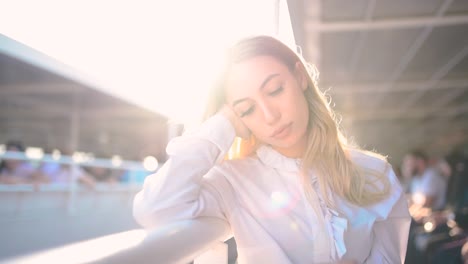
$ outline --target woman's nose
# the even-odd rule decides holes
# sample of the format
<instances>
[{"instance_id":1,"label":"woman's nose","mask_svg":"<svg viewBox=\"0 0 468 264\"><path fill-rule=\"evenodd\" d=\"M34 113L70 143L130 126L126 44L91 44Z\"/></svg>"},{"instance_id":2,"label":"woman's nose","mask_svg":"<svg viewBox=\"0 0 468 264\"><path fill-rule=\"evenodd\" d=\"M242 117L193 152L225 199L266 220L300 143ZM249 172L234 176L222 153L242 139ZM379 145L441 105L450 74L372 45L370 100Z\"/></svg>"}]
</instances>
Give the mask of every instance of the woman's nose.
<instances>
[{"instance_id":1,"label":"woman's nose","mask_svg":"<svg viewBox=\"0 0 468 264\"><path fill-rule=\"evenodd\" d=\"M265 102L262 106L262 110L265 122L268 124L273 124L277 122L280 118L281 116L281 112L276 106L266 103Z\"/></svg>"}]
</instances>

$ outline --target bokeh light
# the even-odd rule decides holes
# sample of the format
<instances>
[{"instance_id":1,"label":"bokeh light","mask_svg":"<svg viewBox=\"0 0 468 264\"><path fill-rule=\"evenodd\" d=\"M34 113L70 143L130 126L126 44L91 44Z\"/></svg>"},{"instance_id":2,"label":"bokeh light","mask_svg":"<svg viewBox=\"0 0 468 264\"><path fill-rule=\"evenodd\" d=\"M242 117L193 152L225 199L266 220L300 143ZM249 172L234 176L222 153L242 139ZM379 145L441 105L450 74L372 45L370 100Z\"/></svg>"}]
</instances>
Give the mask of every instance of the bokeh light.
<instances>
[{"instance_id":1,"label":"bokeh light","mask_svg":"<svg viewBox=\"0 0 468 264\"><path fill-rule=\"evenodd\" d=\"M144 158L143 163L143 167L148 171L155 171L158 167L158 161L155 157L151 156L148 156Z\"/></svg>"}]
</instances>

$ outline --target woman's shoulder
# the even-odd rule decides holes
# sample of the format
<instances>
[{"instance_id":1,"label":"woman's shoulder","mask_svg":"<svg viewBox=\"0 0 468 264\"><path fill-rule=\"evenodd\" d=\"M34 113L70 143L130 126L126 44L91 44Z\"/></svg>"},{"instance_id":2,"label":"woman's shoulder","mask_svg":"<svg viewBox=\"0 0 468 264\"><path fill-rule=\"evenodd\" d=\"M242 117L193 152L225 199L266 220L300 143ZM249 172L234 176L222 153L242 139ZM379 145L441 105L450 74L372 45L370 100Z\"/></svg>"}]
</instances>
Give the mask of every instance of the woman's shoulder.
<instances>
[{"instance_id":1,"label":"woman's shoulder","mask_svg":"<svg viewBox=\"0 0 468 264\"><path fill-rule=\"evenodd\" d=\"M400 187L399 181L395 174L391 164L387 161L386 157L374 152L364 150L354 149L350 151L351 159L366 175L366 176L371 178L369 182L377 183L377 185L382 187L386 185L381 181L386 181L390 184L390 188L395 189L399 189ZM377 178L377 182L373 181Z\"/></svg>"},{"instance_id":2,"label":"woman's shoulder","mask_svg":"<svg viewBox=\"0 0 468 264\"><path fill-rule=\"evenodd\" d=\"M370 151L359 149L349 149L348 153L349 153L351 160L357 165L365 169L370 169L379 172L384 172L388 169L390 165L387 160L386 157L380 154Z\"/></svg>"},{"instance_id":3,"label":"woman's shoulder","mask_svg":"<svg viewBox=\"0 0 468 264\"><path fill-rule=\"evenodd\" d=\"M377 202L364 207L367 211L376 216L376 218L381 220L387 218L396 204L403 196L403 192L400 184L390 164L383 155L363 150L354 149L350 151L352 159L356 164L367 171L366 176L370 177L373 175L369 182L379 190L386 190L385 185L388 188L386 192L386 198L382 199ZM374 180L378 178L378 182Z\"/></svg>"}]
</instances>

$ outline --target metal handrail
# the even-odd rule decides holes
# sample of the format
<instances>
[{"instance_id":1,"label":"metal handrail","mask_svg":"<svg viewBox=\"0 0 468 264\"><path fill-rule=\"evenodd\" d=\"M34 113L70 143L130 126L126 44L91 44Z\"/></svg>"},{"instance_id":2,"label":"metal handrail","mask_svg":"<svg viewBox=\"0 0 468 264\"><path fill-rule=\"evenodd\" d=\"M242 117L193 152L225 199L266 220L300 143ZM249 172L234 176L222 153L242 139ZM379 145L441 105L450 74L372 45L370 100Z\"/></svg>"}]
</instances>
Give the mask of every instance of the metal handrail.
<instances>
[{"instance_id":1,"label":"metal handrail","mask_svg":"<svg viewBox=\"0 0 468 264\"><path fill-rule=\"evenodd\" d=\"M46 162L72 165L87 166L100 167L114 169L140 170L145 170L142 164L142 162L125 160L120 161L118 165L114 164L111 159L93 158L89 160L85 160L81 161L75 159L71 156L66 155L62 155L58 158L54 158L54 156L49 154L43 154L41 158L32 158L27 156L25 152L11 151L7 151L3 152L0 152L0 159L8 159L29 161L38 162Z\"/></svg>"},{"instance_id":2,"label":"metal handrail","mask_svg":"<svg viewBox=\"0 0 468 264\"><path fill-rule=\"evenodd\" d=\"M196 219L180 221L149 231L145 231L140 229L119 233L43 251L22 257L8 259L3 263L58 263L66 261L68 263L96 263L103 264L138 263L187 263L193 260L198 264L197 256L205 262L227 264L228 260L227 245L219 247L219 243L230 238L230 227L226 221L211 217L201 217ZM217 254L212 254L211 259L207 256L213 247L217 247ZM217 257L214 262L212 257Z\"/></svg>"}]
</instances>

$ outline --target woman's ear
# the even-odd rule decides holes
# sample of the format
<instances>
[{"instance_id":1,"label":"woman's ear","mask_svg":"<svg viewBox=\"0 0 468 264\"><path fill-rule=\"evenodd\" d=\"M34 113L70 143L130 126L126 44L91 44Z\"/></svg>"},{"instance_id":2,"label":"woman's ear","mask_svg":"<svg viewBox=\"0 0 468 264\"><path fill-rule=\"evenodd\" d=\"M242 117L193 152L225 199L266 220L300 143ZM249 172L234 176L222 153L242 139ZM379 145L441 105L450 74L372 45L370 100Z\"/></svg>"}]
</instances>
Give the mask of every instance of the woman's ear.
<instances>
[{"instance_id":1,"label":"woman's ear","mask_svg":"<svg viewBox=\"0 0 468 264\"><path fill-rule=\"evenodd\" d=\"M307 89L308 85L307 79L307 75L301 62L299 60L295 65L295 72L296 78L302 90L304 91Z\"/></svg>"}]
</instances>

